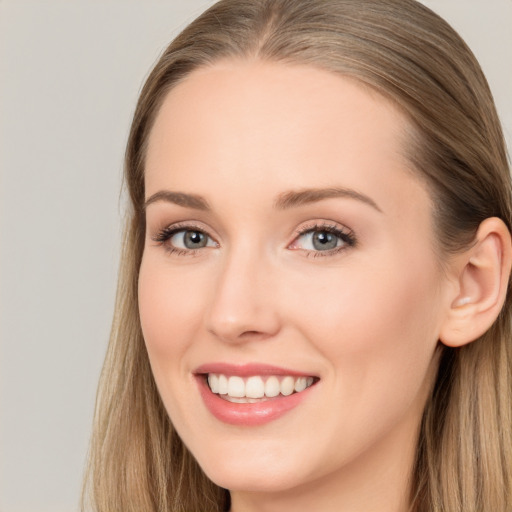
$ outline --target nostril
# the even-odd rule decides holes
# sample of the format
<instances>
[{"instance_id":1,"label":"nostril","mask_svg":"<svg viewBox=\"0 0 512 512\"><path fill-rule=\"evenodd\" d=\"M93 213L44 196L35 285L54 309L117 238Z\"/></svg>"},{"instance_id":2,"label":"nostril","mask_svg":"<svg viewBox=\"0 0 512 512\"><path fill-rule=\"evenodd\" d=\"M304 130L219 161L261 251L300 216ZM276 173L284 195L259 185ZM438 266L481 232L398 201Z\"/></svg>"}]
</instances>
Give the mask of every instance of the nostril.
<instances>
[{"instance_id":1,"label":"nostril","mask_svg":"<svg viewBox=\"0 0 512 512\"><path fill-rule=\"evenodd\" d=\"M242 340L248 341L253 340L261 340L266 338L270 336L268 333L266 333L254 330L243 331L239 336L239 339Z\"/></svg>"},{"instance_id":2,"label":"nostril","mask_svg":"<svg viewBox=\"0 0 512 512\"><path fill-rule=\"evenodd\" d=\"M253 330L249 330L251 331L246 331L240 334L240 336L248 336L246 337L253 336L258 336L263 335L263 333Z\"/></svg>"}]
</instances>

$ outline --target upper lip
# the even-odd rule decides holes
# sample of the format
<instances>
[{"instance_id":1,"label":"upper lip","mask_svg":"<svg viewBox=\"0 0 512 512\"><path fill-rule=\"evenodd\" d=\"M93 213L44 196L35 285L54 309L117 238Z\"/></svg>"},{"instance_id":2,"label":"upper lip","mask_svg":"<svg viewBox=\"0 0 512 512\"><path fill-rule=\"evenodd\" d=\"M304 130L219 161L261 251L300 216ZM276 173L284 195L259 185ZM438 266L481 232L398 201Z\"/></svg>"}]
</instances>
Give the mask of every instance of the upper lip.
<instances>
[{"instance_id":1,"label":"upper lip","mask_svg":"<svg viewBox=\"0 0 512 512\"><path fill-rule=\"evenodd\" d=\"M236 364L221 362L213 362L204 364L195 369L193 373L198 374L211 374L209 373L246 377L260 375L293 376L299 377L302 376L316 376L308 372L294 370L267 364L255 363Z\"/></svg>"}]
</instances>

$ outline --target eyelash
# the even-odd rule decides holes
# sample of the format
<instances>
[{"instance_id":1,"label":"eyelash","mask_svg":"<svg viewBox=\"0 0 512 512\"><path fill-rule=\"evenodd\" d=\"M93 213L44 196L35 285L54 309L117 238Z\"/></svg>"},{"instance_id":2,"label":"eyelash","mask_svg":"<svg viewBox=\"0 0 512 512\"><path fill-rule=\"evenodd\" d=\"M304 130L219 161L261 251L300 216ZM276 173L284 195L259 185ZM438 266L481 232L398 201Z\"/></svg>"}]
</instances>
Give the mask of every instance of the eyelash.
<instances>
[{"instance_id":1,"label":"eyelash","mask_svg":"<svg viewBox=\"0 0 512 512\"><path fill-rule=\"evenodd\" d=\"M168 253L180 256L194 256L198 254L199 249L183 249L175 247L167 243L173 236L180 232L192 231L201 233L211 239L211 238L203 228L190 224L175 224L164 228L157 233L152 239L155 242L163 246Z\"/></svg>"},{"instance_id":2,"label":"eyelash","mask_svg":"<svg viewBox=\"0 0 512 512\"><path fill-rule=\"evenodd\" d=\"M314 232L334 234L343 243L341 246L322 251L318 250L296 249L294 250L301 250L306 252L307 257L318 257L333 256L349 248L356 246L357 240L353 231L345 227L343 227L333 224L323 222L321 223L315 223L302 227L296 231L294 240L292 244L301 237Z\"/></svg>"},{"instance_id":3,"label":"eyelash","mask_svg":"<svg viewBox=\"0 0 512 512\"><path fill-rule=\"evenodd\" d=\"M296 231L294 239L290 245L294 243L301 237L311 233L317 232L333 234L343 243L341 246L322 251L318 250L311 250L296 248L291 250L301 250L306 252L307 257L317 257L332 256L341 252L348 248L356 246L357 240L352 230L332 224L326 223L316 223L302 227ZM195 256L200 249L184 249L175 247L167 243L173 236L180 232L192 231L201 233L217 244L208 234L203 228L190 224L174 224L174 225L166 227L159 231L152 239L152 240L160 245L164 246L167 252L180 256Z\"/></svg>"}]
</instances>

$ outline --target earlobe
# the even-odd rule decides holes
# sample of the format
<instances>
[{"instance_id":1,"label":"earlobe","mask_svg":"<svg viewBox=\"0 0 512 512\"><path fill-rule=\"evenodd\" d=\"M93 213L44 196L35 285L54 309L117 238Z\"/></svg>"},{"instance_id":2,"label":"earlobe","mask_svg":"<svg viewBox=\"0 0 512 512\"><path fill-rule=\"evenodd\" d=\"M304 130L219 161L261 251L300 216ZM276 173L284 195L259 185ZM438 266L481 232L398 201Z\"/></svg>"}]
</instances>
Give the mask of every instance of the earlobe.
<instances>
[{"instance_id":1,"label":"earlobe","mask_svg":"<svg viewBox=\"0 0 512 512\"><path fill-rule=\"evenodd\" d=\"M477 232L474 245L470 249L454 258L453 267L450 272L455 275L457 285L454 289L454 296L450 301L449 309L440 331L440 341L447 346L458 347L474 341L487 331L497 318L505 301L511 267L512 250L510 233L504 222L500 219L492 217L482 222Z\"/></svg>"}]
</instances>

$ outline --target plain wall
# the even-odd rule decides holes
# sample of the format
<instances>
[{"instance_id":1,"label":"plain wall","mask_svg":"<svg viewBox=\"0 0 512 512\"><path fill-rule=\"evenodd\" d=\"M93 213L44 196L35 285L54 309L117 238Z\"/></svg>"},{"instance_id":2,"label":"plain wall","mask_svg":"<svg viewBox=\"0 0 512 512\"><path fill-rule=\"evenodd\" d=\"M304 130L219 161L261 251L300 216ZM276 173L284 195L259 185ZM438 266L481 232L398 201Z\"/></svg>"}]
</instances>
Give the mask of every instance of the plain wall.
<instances>
[{"instance_id":1,"label":"plain wall","mask_svg":"<svg viewBox=\"0 0 512 512\"><path fill-rule=\"evenodd\" d=\"M175 33L213 1L199 0L140 1L126 0L0 1L0 329L0 512L67 512L77 510L83 468L90 431L96 385L108 339L114 299L123 205L119 195L125 142L138 91L150 67ZM512 144L512 0L424 0L426 4L444 16L462 34L479 59L492 87L510 148Z\"/></svg>"}]
</instances>

